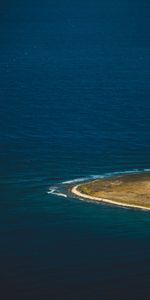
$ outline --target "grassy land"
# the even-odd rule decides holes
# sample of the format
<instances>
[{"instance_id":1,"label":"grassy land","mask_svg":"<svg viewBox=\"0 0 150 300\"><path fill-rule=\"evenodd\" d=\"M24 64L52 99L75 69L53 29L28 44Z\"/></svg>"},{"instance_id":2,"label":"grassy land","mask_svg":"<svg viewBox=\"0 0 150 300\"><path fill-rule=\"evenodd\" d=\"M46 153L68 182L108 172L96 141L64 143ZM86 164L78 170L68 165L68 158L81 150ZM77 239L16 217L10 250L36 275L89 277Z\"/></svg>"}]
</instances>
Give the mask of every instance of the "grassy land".
<instances>
[{"instance_id":1,"label":"grassy land","mask_svg":"<svg viewBox=\"0 0 150 300\"><path fill-rule=\"evenodd\" d=\"M118 202L122 203L142 206L150 208L150 173L144 173L140 174L139 174L120 176L113 178L105 179L101 179L93 181L80 185L78 188L79 191L87 195L99 198L108 199Z\"/></svg>"}]
</instances>

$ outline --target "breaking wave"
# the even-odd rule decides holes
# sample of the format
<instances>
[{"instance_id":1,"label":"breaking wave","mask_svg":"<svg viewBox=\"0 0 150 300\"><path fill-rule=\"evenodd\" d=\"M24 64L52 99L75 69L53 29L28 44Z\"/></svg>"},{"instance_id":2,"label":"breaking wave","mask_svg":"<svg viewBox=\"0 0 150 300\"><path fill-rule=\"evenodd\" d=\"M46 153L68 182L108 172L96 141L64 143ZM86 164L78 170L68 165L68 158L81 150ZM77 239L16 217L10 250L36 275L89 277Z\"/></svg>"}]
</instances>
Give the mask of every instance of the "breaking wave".
<instances>
[{"instance_id":1,"label":"breaking wave","mask_svg":"<svg viewBox=\"0 0 150 300\"><path fill-rule=\"evenodd\" d=\"M51 194L63 197L67 197L67 195L58 191L58 187L50 187L48 192L46 193Z\"/></svg>"},{"instance_id":2,"label":"breaking wave","mask_svg":"<svg viewBox=\"0 0 150 300\"><path fill-rule=\"evenodd\" d=\"M141 170L137 169L132 169L134 170L119 171L109 172L102 174L93 175L89 175L85 177L81 177L65 181L61 182L56 186L50 186L48 192L46 193L59 196L68 198L68 191L69 185L71 186L75 183L84 182L96 179L100 179L107 178L111 177L116 176L127 174L135 174L147 172L150 172L150 169L145 169Z\"/></svg>"}]
</instances>

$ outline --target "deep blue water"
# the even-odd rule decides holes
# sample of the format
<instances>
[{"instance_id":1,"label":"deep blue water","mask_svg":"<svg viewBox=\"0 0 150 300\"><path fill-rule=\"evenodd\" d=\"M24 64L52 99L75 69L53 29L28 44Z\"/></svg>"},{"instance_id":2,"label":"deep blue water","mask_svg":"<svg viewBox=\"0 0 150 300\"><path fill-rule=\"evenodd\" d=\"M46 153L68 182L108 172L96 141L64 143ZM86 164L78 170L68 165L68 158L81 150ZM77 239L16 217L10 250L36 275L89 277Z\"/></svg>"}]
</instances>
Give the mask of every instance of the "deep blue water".
<instances>
[{"instance_id":1,"label":"deep blue water","mask_svg":"<svg viewBox=\"0 0 150 300\"><path fill-rule=\"evenodd\" d=\"M146 0L104 0L63 0L31 1L8 1L0 4L0 97L1 101L0 122L1 126L0 145L0 176L1 197L0 220L0 268L1 278L0 283L1 299L93 299L149 299L150 288L149 284L150 274L150 215L146 212L129 210L106 205L99 205L78 200L70 197L66 198L46 193L50 186L56 186L64 181L95 175L117 172L150 169L150 36L149 32L150 22L150 3Z\"/></svg>"}]
</instances>

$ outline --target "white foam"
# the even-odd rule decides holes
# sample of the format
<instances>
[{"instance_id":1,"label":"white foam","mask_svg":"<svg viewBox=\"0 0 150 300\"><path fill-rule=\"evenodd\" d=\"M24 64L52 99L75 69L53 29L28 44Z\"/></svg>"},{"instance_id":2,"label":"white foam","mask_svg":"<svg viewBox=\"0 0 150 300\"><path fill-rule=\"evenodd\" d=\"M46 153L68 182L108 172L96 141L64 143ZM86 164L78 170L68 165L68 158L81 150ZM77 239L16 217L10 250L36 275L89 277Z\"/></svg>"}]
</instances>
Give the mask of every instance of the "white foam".
<instances>
[{"instance_id":1,"label":"white foam","mask_svg":"<svg viewBox=\"0 0 150 300\"><path fill-rule=\"evenodd\" d=\"M62 182L61 184L70 184L76 182L80 182L88 180L90 177L89 175L88 177L78 178L71 180Z\"/></svg>"},{"instance_id":2,"label":"white foam","mask_svg":"<svg viewBox=\"0 0 150 300\"><path fill-rule=\"evenodd\" d=\"M99 175L89 175L85 177L72 179L72 180L65 181L60 184L66 185L64 184L71 184L77 182L82 182L92 179L97 179L101 178L110 177L114 175L128 174L133 173L140 173L141 171L142 170L135 169L133 170L119 171L106 173L102 175L103 174ZM150 169L144 169L144 171L148 171Z\"/></svg>"},{"instance_id":3,"label":"white foam","mask_svg":"<svg viewBox=\"0 0 150 300\"><path fill-rule=\"evenodd\" d=\"M56 195L64 197L67 197L67 195L63 193L58 192L57 189L59 188L55 187L50 188L52 187L50 187L48 192L46 193Z\"/></svg>"},{"instance_id":4,"label":"white foam","mask_svg":"<svg viewBox=\"0 0 150 300\"><path fill-rule=\"evenodd\" d=\"M150 172L150 169L145 169L141 170L137 169L134 169L132 170L118 171L105 173L100 175L90 175L85 177L79 178L75 178L75 179L62 182L61 184L70 184L76 182L80 182L88 180L92 178L92 179L96 179L101 178L110 177L116 175L128 174L132 174L144 172Z\"/></svg>"},{"instance_id":5,"label":"white foam","mask_svg":"<svg viewBox=\"0 0 150 300\"><path fill-rule=\"evenodd\" d=\"M87 178L90 179L97 179L106 177L106 175L91 175Z\"/></svg>"},{"instance_id":6,"label":"white foam","mask_svg":"<svg viewBox=\"0 0 150 300\"><path fill-rule=\"evenodd\" d=\"M112 172L106 173L103 175L102 176L100 174L99 178L101 176L101 178L110 177L116 175L130 174L134 174L143 172L145 170L141 171L143 170L134 169L133 170L119 171Z\"/></svg>"},{"instance_id":7,"label":"white foam","mask_svg":"<svg viewBox=\"0 0 150 300\"><path fill-rule=\"evenodd\" d=\"M134 169L132 170L118 171L105 173L102 175L103 174L97 175L89 175L85 177L76 178L71 180L66 181L59 183L59 185L57 186L53 186L49 188L48 194L51 194L68 198L67 194L66 194L59 192L61 185L77 183L80 182L84 182L92 179L94 180L99 179L108 178L114 176L126 174L135 174L145 172L150 172L150 169L145 169L141 170L138 169Z\"/></svg>"},{"instance_id":8,"label":"white foam","mask_svg":"<svg viewBox=\"0 0 150 300\"><path fill-rule=\"evenodd\" d=\"M56 190L53 189L51 190L46 193L51 194Z\"/></svg>"},{"instance_id":9,"label":"white foam","mask_svg":"<svg viewBox=\"0 0 150 300\"><path fill-rule=\"evenodd\" d=\"M61 196L62 197L66 197L67 199L67 195L62 193L57 192L53 192L53 195Z\"/></svg>"},{"instance_id":10,"label":"white foam","mask_svg":"<svg viewBox=\"0 0 150 300\"><path fill-rule=\"evenodd\" d=\"M57 187L49 187L49 191L46 193L50 194L53 194L57 189Z\"/></svg>"}]
</instances>

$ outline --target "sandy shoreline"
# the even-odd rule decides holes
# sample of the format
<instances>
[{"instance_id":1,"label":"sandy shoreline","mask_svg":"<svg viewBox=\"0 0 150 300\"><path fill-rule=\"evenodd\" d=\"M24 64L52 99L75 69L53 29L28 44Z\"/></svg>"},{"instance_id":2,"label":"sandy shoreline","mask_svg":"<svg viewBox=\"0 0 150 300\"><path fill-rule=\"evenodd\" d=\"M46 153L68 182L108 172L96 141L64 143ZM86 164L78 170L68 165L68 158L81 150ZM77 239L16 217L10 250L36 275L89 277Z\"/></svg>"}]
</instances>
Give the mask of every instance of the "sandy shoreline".
<instances>
[{"instance_id":1,"label":"sandy shoreline","mask_svg":"<svg viewBox=\"0 0 150 300\"><path fill-rule=\"evenodd\" d=\"M150 210L150 208L142 206L131 204L129 204L121 202L115 201L108 199L100 198L88 195L85 194L80 192L78 189L78 188L81 184L74 186L71 190L71 192L80 198L85 198L91 200L95 200L100 202L104 202L110 204L116 205L124 207L139 209L144 210Z\"/></svg>"}]
</instances>

